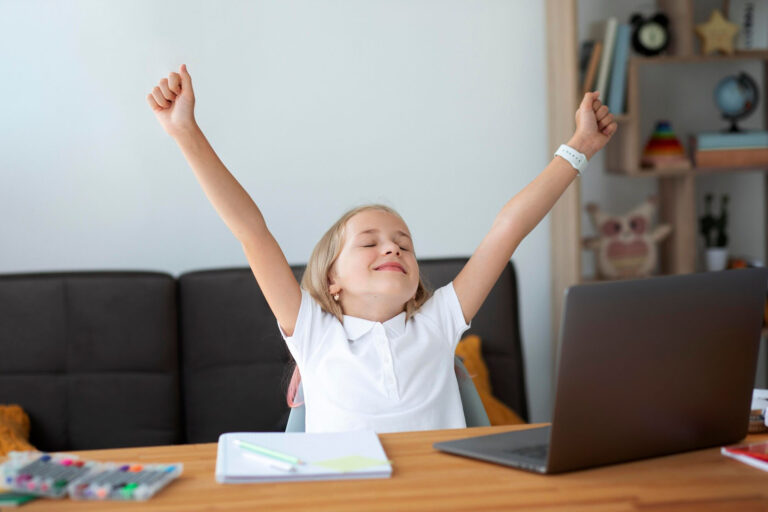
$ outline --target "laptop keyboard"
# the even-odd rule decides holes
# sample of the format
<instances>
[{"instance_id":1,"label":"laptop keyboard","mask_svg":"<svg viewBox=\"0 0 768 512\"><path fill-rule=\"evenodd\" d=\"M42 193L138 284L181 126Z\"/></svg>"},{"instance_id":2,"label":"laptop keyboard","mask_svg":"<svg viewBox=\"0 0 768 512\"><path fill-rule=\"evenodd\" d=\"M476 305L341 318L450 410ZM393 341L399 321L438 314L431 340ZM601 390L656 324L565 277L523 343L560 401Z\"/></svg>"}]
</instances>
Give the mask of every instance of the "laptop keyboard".
<instances>
[{"instance_id":1,"label":"laptop keyboard","mask_svg":"<svg viewBox=\"0 0 768 512\"><path fill-rule=\"evenodd\" d=\"M542 444L540 445L536 445L510 450L509 453L535 459L546 459L548 451L548 444Z\"/></svg>"}]
</instances>

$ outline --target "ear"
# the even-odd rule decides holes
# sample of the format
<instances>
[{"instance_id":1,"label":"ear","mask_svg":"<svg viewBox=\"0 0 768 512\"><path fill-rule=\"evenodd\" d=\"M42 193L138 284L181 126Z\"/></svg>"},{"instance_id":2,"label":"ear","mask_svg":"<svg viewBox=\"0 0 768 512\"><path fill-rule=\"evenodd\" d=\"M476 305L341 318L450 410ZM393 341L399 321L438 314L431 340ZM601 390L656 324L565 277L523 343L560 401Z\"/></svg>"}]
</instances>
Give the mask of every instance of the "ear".
<instances>
[{"instance_id":1,"label":"ear","mask_svg":"<svg viewBox=\"0 0 768 512\"><path fill-rule=\"evenodd\" d=\"M655 202L649 199L648 199L637 206L632 210L623 215L625 218L629 218L635 215L638 215L644 217L650 221L650 220L656 212L657 206Z\"/></svg>"},{"instance_id":2,"label":"ear","mask_svg":"<svg viewBox=\"0 0 768 512\"><path fill-rule=\"evenodd\" d=\"M336 273L334 269L335 265L332 266L332 267L328 269L327 274L327 282L330 286L331 285L335 283L335 279Z\"/></svg>"},{"instance_id":3,"label":"ear","mask_svg":"<svg viewBox=\"0 0 768 512\"><path fill-rule=\"evenodd\" d=\"M341 291L341 287L337 284L331 283L329 287L329 291L331 295L333 295Z\"/></svg>"}]
</instances>

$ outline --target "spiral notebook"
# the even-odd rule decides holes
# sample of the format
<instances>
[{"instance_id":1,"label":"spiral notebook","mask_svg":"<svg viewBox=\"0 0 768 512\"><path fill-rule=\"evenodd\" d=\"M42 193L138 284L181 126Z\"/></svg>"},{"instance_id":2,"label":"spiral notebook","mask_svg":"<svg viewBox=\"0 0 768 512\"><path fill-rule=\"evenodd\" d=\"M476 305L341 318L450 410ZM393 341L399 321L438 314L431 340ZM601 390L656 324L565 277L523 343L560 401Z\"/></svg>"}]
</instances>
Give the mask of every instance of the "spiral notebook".
<instances>
[{"instance_id":1,"label":"spiral notebook","mask_svg":"<svg viewBox=\"0 0 768 512\"><path fill-rule=\"evenodd\" d=\"M326 433L234 432L221 434L219 438L215 474L216 481L220 483L239 483L347 479L386 478L391 477L392 467L375 432L370 429L346 432ZM301 459L302 464L297 464L289 471L273 467L261 460L257 460L242 447L242 442Z\"/></svg>"}]
</instances>

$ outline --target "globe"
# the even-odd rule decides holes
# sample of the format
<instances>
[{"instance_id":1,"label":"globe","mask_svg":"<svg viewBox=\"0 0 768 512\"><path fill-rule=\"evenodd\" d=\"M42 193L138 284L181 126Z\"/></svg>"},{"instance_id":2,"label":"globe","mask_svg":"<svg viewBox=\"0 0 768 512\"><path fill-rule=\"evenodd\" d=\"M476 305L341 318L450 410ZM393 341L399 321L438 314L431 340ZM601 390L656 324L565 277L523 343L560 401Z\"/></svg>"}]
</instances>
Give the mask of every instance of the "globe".
<instances>
[{"instance_id":1,"label":"globe","mask_svg":"<svg viewBox=\"0 0 768 512\"><path fill-rule=\"evenodd\" d=\"M714 92L714 96L715 102L723 117L731 122L731 126L729 131L734 132L740 131L736 123L740 119L744 118L754 112L756 108L758 99L758 90L756 82L748 75L742 72L737 75L728 76L722 79L717 85Z\"/></svg>"}]
</instances>

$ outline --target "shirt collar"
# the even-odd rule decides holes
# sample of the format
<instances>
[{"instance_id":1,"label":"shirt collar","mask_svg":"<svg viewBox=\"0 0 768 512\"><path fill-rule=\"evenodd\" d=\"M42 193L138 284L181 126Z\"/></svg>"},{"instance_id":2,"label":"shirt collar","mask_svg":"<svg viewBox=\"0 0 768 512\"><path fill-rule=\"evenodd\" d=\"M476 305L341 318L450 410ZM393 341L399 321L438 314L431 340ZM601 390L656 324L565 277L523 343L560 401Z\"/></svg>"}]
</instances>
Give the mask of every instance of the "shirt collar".
<instances>
[{"instance_id":1,"label":"shirt collar","mask_svg":"<svg viewBox=\"0 0 768 512\"><path fill-rule=\"evenodd\" d=\"M343 324L348 340L357 340L369 332L378 322L373 321L357 317L347 315L343 315ZM404 311L394 317L382 323L387 333L390 337L396 337L402 335L405 329L405 320L406 314Z\"/></svg>"}]
</instances>

